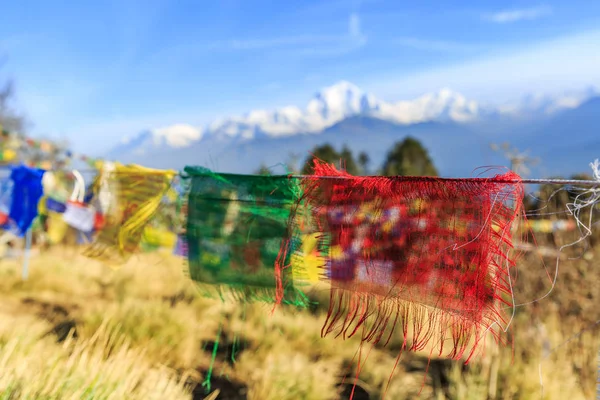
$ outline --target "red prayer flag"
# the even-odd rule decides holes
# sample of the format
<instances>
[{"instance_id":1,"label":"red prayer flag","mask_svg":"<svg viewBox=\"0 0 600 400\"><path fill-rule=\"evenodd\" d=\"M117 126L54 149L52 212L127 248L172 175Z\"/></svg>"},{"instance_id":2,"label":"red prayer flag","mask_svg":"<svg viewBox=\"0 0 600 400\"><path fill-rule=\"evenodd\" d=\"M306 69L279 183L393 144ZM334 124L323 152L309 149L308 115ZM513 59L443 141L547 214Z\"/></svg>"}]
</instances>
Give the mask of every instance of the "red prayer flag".
<instances>
[{"instance_id":1,"label":"red prayer flag","mask_svg":"<svg viewBox=\"0 0 600 400\"><path fill-rule=\"evenodd\" d=\"M457 359L467 356L468 363L487 331L492 332L498 340L500 331L507 323L507 312L513 305L509 271L516 263L508 254L512 248L511 225L520 213L524 189L519 176L511 171L491 178L447 179L428 177L356 177L337 170L334 166L315 160L314 175L302 178L303 200L311 206L314 229L322 233L320 247L325 261L326 279L331 282L331 295L328 316L322 331L323 336L333 332L344 337L354 335L360 328L363 341L378 343L386 335L388 342L395 327L399 324L404 335L403 350L418 351L431 344L447 357Z\"/></svg>"}]
</instances>

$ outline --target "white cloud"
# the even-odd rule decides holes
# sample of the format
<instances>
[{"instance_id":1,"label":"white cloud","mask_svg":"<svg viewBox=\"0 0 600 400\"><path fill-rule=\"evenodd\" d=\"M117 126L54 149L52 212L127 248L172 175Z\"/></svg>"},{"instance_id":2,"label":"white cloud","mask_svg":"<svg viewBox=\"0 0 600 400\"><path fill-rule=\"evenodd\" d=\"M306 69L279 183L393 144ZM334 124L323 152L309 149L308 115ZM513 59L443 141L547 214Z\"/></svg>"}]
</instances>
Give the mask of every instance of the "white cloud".
<instances>
[{"instance_id":1,"label":"white cloud","mask_svg":"<svg viewBox=\"0 0 600 400\"><path fill-rule=\"evenodd\" d=\"M383 73L378 71L371 76L356 80L364 88L385 98L397 98L401 96L417 96L425 92L437 91L440 87L448 86L464 94L468 97L493 101L505 101L517 98L526 93L560 91L600 84L600 30L594 30L556 39L531 46L516 48L458 63L400 75L396 72Z\"/></svg>"},{"instance_id":2,"label":"white cloud","mask_svg":"<svg viewBox=\"0 0 600 400\"><path fill-rule=\"evenodd\" d=\"M481 18L496 23L509 23L524 20L534 20L551 15L553 11L551 7L547 6L540 6L538 7L527 8L521 9L505 10L493 13L484 14Z\"/></svg>"},{"instance_id":3,"label":"white cloud","mask_svg":"<svg viewBox=\"0 0 600 400\"><path fill-rule=\"evenodd\" d=\"M337 56L341 56L350 53L359 49L366 45L367 41L367 36L362 32L360 16L356 13L351 13L348 20L348 31L346 35L338 36L334 42L326 43L322 41L316 41L309 46L302 48L291 49L291 53L294 55L307 56L322 56L326 57Z\"/></svg>"},{"instance_id":4,"label":"white cloud","mask_svg":"<svg viewBox=\"0 0 600 400\"><path fill-rule=\"evenodd\" d=\"M266 51L275 50L291 56L333 56L346 54L365 45L367 41L367 37L362 31L360 15L352 12L347 19L347 31L341 34L323 35L305 34L301 35L255 38L238 38L226 40L217 40L206 42L182 44L161 50L150 57L147 63L158 62L162 63L166 60L182 60L203 53L213 51L219 52L228 51Z\"/></svg>"},{"instance_id":5,"label":"white cloud","mask_svg":"<svg viewBox=\"0 0 600 400\"><path fill-rule=\"evenodd\" d=\"M393 39L392 42L401 46L426 51L448 52L452 53L459 52L469 52L479 50L479 46L450 41L421 39L412 37L400 37L402 38Z\"/></svg>"},{"instance_id":6,"label":"white cloud","mask_svg":"<svg viewBox=\"0 0 600 400\"><path fill-rule=\"evenodd\" d=\"M351 13L349 18L348 27L348 31L349 37L361 45L366 44L367 38L362 31L361 27L361 23L360 16L356 13Z\"/></svg>"},{"instance_id":7,"label":"white cloud","mask_svg":"<svg viewBox=\"0 0 600 400\"><path fill-rule=\"evenodd\" d=\"M346 34L340 35L309 35L281 36L270 38L251 38L224 40L218 40L211 43L207 46L207 49L214 50L236 50L240 51L267 50L279 48L300 48L300 51L307 48L313 48L317 49L324 46L329 48L342 47L348 43L363 45L366 41L366 36L362 33L360 16L356 13L350 13L348 20L348 30Z\"/></svg>"},{"instance_id":8,"label":"white cloud","mask_svg":"<svg viewBox=\"0 0 600 400\"><path fill-rule=\"evenodd\" d=\"M352 13L349 18L349 35L352 37L359 37L362 35L361 33L360 18L358 14L356 13Z\"/></svg>"},{"instance_id":9,"label":"white cloud","mask_svg":"<svg viewBox=\"0 0 600 400\"><path fill-rule=\"evenodd\" d=\"M352 50L363 46L368 41L361 28L361 20L359 14L355 13L350 13L348 20L348 29L347 34L341 35L304 35L284 37L255 39L238 39L226 41L219 41L212 44L212 49L245 50L265 50L277 48L291 48L298 54L313 55L342 54Z\"/></svg>"},{"instance_id":10,"label":"white cloud","mask_svg":"<svg viewBox=\"0 0 600 400\"><path fill-rule=\"evenodd\" d=\"M179 148L188 146L189 144L202 138L203 132L200 130L190 125L184 124L177 124L166 127L153 130L152 132L156 141L157 140L163 139L172 147Z\"/></svg>"},{"instance_id":11,"label":"white cloud","mask_svg":"<svg viewBox=\"0 0 600 400\"><path fill-rule=\"evenodd\" d=\"M341 38L338 36L312 35L300 35L298 36L293 36L272 38L252 39L235 39L223 41L216 41L209 46L212 50L259 50L276 48L281 47L298 46L309 45L321 42L337 42Z\"/></svg>"}]
</instances>

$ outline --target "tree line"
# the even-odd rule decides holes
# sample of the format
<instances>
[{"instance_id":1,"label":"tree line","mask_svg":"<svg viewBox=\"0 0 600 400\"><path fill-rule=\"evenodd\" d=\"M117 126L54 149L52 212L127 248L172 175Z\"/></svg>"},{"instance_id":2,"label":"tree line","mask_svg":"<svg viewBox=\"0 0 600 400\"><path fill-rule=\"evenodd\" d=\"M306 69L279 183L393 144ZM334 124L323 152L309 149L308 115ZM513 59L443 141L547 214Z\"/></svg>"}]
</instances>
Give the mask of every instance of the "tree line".
<instances>
[{"instance_id":1,"label":"tree line","mask_svg":"<svg viewBox=\"0 0 600 400\"><path fill-rule=\"evenodd\" d=\"M337 167L344 170L352 175L410 176L438 176L438 172L426 148L416 138L408 137L403 140L396 142L388 152L382 164L377 168L371 169L371 160L368 154L362 151L355 156L345 144L339 152L330 144L326 144L315 147L311 152L312 156L308 157L302 168L301 173L310 175L313 171L313 159L317 158L330 163L334 163Z\"/></svg>"},{"instance_id":2,"label":"tree line","mask_svg":"<svg viewBox=\"0 0 600 400\"><path fill-rule=\"evenodd\" d=\"M316 158L335 165L339 169L344 170L352 175L405 176L440 176L426 148L416 138L408 137L400 141L396 142L388 152L382 164L371 169L371 160L368 154L362 151L355 155L345 144L339 151L329 143L316 146L310 151L311 155L304 162L301 168L295 168L293 163L288 163L288 172L308 175L313 173L313 160ZM542 218L557 219L564 219L569 217L567 209L567 205L574 202L579 192L570 186L547 184L543 184L536 187L535 192L527 194L523 199L523 205L530 219ZM589 174L577 174L570 177L570 179L593 179ZM259 169L258 174L270 174L269 169L263 166ZM512 168L516 170L515 161L510 156L506 156ZM581 216L583 220L589 217L590 209L585 209Z\"/></svg>"},{"instance_id":3,"label":"tree line","mask_svg":"<svg viewBox=\"0 0 600 400\"><path fill-rule=\"evenodd\" d=\"M409 137L395 143L387 154L383 164L372 169L372 161L369 155L362 150L355 155L347 145L338 150L328 143L317 146L310 151L310 155L299 170L292 165L288 164L288 171L307 175L313 173L314 158L333 164L339 169L344 170L352 175L409 176L438 176L438 172L426 148L415 138ZM261 174L270 174L269 169L262 165L256 173Z\"/></svg>"}]
</instances>

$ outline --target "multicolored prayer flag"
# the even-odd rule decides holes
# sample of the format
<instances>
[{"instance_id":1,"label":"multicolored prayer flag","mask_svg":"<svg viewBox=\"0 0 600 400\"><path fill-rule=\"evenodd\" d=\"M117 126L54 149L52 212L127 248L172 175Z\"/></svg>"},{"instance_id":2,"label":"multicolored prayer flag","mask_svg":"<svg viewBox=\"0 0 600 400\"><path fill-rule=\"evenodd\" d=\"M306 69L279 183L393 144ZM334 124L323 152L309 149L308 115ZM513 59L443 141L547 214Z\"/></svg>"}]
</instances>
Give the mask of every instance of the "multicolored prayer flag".
<instances>
[{"instance_id":1,"label":"multicolored prayer flag","mask_svg":"<svg viewBox=\"0 0 600 400\"><path fill-rule=\"evenodd\" d=\"M186 236L190 276L193 280L221 288L225 287L245 300L256 300L272 303L277 302L275 295L280 292L282 302L302 306L307 305L307 299L297 288L290 269L286 269L280 274L276 274L276 263L282 252L281 247L287 233L290 213L298 195L298 181L287 176L245 175L214 173L202 167L186 167L185 172L191 180L188 193ZM289 263L290 257L285 257L285 263Z\"/></svg>"},{"instance_id":2,"label":"multicolored prayer flag","mask_svg":"<svg viewBox=\"0 0 600 400\"><path fill-rule=\"evenodd\" d=\"M163 170L152 169L134 165L123 165L116 163L109 169L103 169L94 184L95 192L101 205L101 211L104 216L104 225L92 244L84 253L86 256L100 259L108 263L117 264L125 262L134 252L138 251L145 227L158 210L164 195L169 189L176 172Z\"/></svg>"},{"instance_id":3,"label":"multicolored prayer flag","mask_svg":"<svg viewBox=\"0 0 600 400\"><path fill-rule=\"evenodd\" d=\"M328 316L323 328L323 335L333 332L350 337L360 330L364 341L375 342L389 339L397 324L405 336L403 349L418 351L429 345L452 358L471 357L487 330L498 337L499 331L507 322L506 309L512 306L509 272L515 261L508 254L512 248L511 227L521 210L523 188L519 176L511 172L486 179L446 179L423 177L355 177L317 160L314 175L305 177L301 183L304 200L310 204L314 229L321 233L320 247L324 260L325 277L331 282L331 296Z\"/></svg>"}]
</instances>

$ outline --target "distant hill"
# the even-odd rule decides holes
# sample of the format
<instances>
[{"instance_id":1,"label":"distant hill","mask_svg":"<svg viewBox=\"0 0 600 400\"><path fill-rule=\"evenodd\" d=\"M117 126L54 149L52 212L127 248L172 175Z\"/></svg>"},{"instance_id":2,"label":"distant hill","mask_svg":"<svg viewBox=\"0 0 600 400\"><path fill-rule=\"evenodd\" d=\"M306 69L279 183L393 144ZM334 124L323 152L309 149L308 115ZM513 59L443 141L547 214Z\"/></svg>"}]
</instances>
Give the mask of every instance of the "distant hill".
<instances>
[{"instance_id":1,"label":"distant hill","mask_svg":"<svg viewBox=\"0 0 600 400\"><path fill-rule=\"evenodd\" d=\"M442 176L470 176L477 167L493 165L505 165L506 161L490 149L489 144L507 141L521 150L530 150L530 155L541 157L542 163L534 173L538 175L566 175L579 172L589 172L588 164L600 155L600 97L591 91L565 97L527 97L522 103L508 107L485 107L446 89L409 101L386 103L345 81L318 92L303 111L296 107L287 107L273 111L254 111L242 116L217 121L207 127L199 128L183 124L144 132L116 146L106 157L124 162L136 162L150 167L179 169L186 165L202 165L222 172L251 173L262 163L268 166L284 163L294 154L299 157L298 162L302 162L314 146L328 142L337 147L346 144L354 151L367 151L374 167L382 162L388 149L397 141L410 135L418 139L427 147Z\"/></svg>"}]
</instances>

